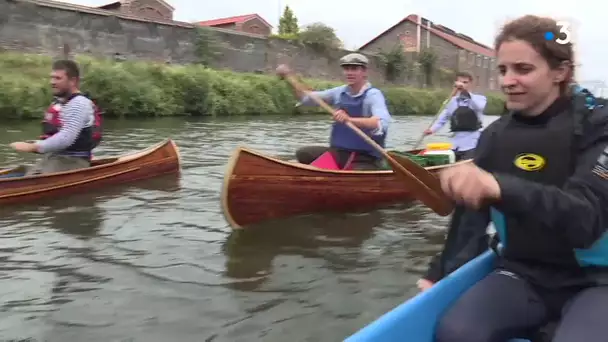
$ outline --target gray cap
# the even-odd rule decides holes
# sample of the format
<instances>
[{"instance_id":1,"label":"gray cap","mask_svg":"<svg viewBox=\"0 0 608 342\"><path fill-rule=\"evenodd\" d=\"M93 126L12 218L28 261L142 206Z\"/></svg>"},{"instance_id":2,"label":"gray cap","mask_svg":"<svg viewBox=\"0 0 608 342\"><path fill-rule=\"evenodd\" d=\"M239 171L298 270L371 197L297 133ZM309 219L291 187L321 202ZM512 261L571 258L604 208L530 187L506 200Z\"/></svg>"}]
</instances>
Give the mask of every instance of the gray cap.
<instances>
[{"instance_id":1,"label":"gray cap","mask_svg":"<svg viewBox=\"0 0 608 342\"><path fill-rule=\"evenodd\" d=\"M368 64L368 58L365 56L361 54L357 53L352 53L345 56L340 59L340 66L351 65L361 66L365 66L365 68Z\"/></svg>"}]
</instances>

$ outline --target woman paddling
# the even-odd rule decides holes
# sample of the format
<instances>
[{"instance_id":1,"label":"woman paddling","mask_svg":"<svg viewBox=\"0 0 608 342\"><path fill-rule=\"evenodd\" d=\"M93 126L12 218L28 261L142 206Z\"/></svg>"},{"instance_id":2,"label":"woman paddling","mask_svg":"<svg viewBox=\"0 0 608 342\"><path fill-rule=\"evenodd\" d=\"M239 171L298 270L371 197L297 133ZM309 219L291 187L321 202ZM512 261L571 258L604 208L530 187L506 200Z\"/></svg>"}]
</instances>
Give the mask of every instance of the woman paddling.
<instances>
[{"instance_id":1,"label":"woman paddling","mask_svg":"<svg viewBox=\"0 0 608 342\"><path fill-rule=\"evenodd\" d=\"M494 271L462 295L441 319L436 331L436 342L505 342L512 338L528 337L551 320L559 322L552 342L599 342L608 340L608 241L605 233L608 226L608 111L603 107L590 105L586 94L572 94L569 86L574 74L572 45L544 39L547 31L559 38L559 29L555 20L533 16L525 16L508 23L496 38L495 46L502 85L511 114L503 116L484 131L476 152L475 162L448 169L440 175L442 187L448 196L466 208L453 217L459 229L464 223L474 225L473 231L455 230L447 240L443 264L473 258L479 251L477 246L466 246L466 240L483 232L492 215L502 246Z\"/></svg>"}]
</instances>

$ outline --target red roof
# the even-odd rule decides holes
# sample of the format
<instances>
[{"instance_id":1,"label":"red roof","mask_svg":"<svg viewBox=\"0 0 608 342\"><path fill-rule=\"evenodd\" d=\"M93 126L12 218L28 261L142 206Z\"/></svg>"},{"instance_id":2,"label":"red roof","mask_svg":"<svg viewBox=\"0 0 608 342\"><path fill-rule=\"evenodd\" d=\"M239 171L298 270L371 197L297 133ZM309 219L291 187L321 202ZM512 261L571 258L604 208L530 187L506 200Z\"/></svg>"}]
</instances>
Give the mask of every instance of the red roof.
<instances>
[{"instance_id":1,"label":"red roof","mask_svg":"<svg viewBox=\"0 0 608 342\"><path fill-rule=\"evenodd\" d=\"M430 28L430 32L442 38L460 48L471 52L483 55L489 57L495 57L495 53L494 50L487 47L484 47L477 44L455 36L446 32L440 30L435 27L444 26L438 25L432 25ZM395 28L399 25L406 21L409 21L415 24L418 24L418 15L410 15L405 18L377 36L359 48L360 50L362 49ZM422 26L426 29L428 27Z\"/></svg>"},{"instance_id":2,"label":"red roof","mask_svg":"<svg viewBox=\"0 0 608 342\"><path fill-rule=\"evenodd\" d=\"M203 26L213 26L229 24L234 24L243 23L252 19L256 18L260 20L265 23L268 27L272 28L273 26L271 25L265 20L257 14L248 14L246 15L236 16L216 19L204 21L197 22L198 25Z\"/></svg>"}]
</instances>

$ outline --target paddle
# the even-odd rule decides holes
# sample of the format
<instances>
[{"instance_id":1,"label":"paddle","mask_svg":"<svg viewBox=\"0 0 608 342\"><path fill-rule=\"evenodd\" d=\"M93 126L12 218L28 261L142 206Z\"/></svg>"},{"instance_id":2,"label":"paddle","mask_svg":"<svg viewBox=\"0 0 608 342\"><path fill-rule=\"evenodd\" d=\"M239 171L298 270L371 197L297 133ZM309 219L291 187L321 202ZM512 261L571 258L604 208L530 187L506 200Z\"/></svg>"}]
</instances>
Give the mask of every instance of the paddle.
<instances>
[{"instance_id":1,"label":"paddle","mask_svg":"<svg viewBox=\"0 0 608 342\"><path fill-rule=\"evenodd\" d=\"M429 130L433 125L439 116L443 111L448 103L457 92L459 88L454 88L449 96L445 99L436 115L435 115L433 119L430 123L426 130ZM421 136L417 142L412 149L417 149L424 139L426 135L425 136L424 131Z\"/></svg>"},{"instance_id":2,"label":"paddle","mask_svg":"<svg viewBox=\"0 0 608 342\"><path fill-rule=\"evenodd\" d=\"M359 128L350 122L345 122L346 125L376 150L383 155L393 170L396 176L405 181L410 189L414 197L419 200L438 214L442 216L446 216L450 214L453 209L453 204L445 195L442 190L438 179L419 165L408 158L399 158L399 162ZM306 94L324 110L333 115L335 110L312 92L303 87L292 75L286 75L284 78L292 87L298 91Z\"/></svg>"}]
</instances>

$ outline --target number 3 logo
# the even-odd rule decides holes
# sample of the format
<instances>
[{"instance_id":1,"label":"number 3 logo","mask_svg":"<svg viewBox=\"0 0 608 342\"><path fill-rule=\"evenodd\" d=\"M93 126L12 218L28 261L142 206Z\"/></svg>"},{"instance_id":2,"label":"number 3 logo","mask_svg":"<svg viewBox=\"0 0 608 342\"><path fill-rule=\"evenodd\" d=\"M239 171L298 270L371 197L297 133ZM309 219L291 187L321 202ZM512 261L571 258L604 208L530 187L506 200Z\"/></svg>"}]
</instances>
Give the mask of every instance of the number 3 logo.
<instances>
[{"instance_id":1,"label":"number 3 logo","mask_svg":"<svg viewBox=\"0 0 608 342\"><path fill-rule=\"evenodd\" d=\"M565 35L565 39L561 39L561 36L556 39L555 41L559 44L563 45L567 44L571 42L571 35L570 24L566 21L560 21L556 23L559 28L560 28L559 33Z\"/></svg>"}]
</instances>

